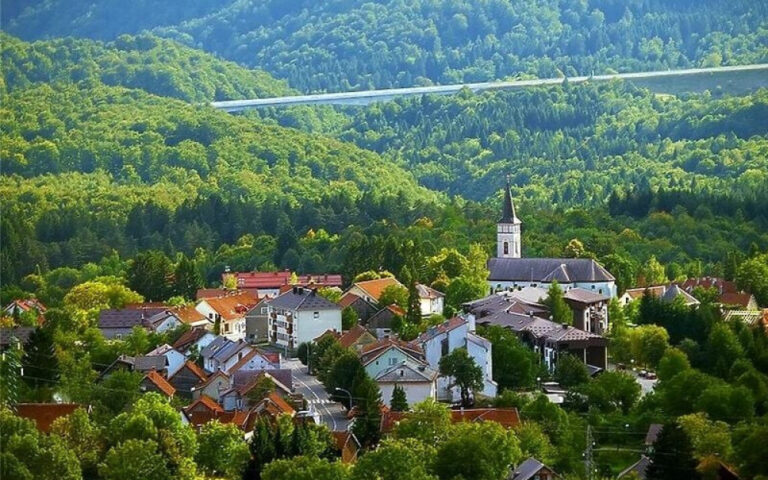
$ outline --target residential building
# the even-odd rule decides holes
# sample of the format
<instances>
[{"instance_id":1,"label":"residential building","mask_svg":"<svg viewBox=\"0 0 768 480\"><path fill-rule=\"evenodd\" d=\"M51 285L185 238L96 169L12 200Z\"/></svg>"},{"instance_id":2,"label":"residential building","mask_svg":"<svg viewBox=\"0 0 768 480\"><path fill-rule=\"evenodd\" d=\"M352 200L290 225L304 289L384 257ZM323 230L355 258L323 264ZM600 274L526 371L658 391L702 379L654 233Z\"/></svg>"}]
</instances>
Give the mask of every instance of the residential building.
<instances>
[{"instance_id":1,"label":"residential building","mask_svg":"<svg viewBox=\"0 0 768 480\"><path fill-rule=\"evenodd\" d=\"M212 330L214 326L214 321L197 310L195 306L189 304L188 306L176 307L172 310L180 320L183 323L193 328L196 328L200 327L208 330Z\"/></svg>"},{"instance_id":2,"label":"residential building","mask_svg":"<svg viewBox=\"0 0 768 480\"><path fill-rule=\"evenodd\" d=\"M183 334L173 343L173 348L182 353L188 357L193 354L199 355L202 350L217 338L217 336L205 328L201 327L194 327Z\"/></svg>"},{"instance_id":3,"label":"residential building","mask_svg":"<svg viewBox=\"0 0 768 480\"><path fill-rule=\"evenodd\" d=\"M282 288L297 286L308 288L342 287L342 276L338 274L310 274L300 275L288 270L283 271L267 272L227 272L222 275L222 281L225 285L229 280L229 278L233 278L238 289L242 289L257 290L259 297L269 296L275 297L282 293Z\"/></svg>"},{"instance_id":4,"label":"residential building","mask_svg":"<svg viewBox=\"0 0 768 480\"><path fill-rule=\"evenodd\" d=\"M416 288L418 292L420 303L421 315L428 316L435 314L442 315L444 310L444 302L445 294L423 284L416 284Z\"/></svg>"},{"instance_id":5,"label":"residential building","mask_svg":"<svg viewBox=\"0 0 768 480\"><path fill-rule=\"evenodd\" d=\"M341 461L348 464L356 462L361 446L359 441L353 432L346 431L334 431L332 432L336 446L338 450Z\"/></svg>"},{"instance_id":6,"label":"residential building","mask_svg":"<svg viewBox=\"0 0 768 480\"><path fill-rule=\"evenodd\" d=\"M140 327L152 332L162 333L166 331L180 326L182 322L174 312L166 307L155 307L151 308L136 308L112 309L102 310L99 314L98 327L106 339L121 339L126 336L131 334L134 327Z\"/></svg>"},{"instance_id":7,"label":"residential building","mask_svg":"<svg viewBox=\"0 0 768 480\"><path fill-rule=\"evenodd\" d=\"M252 371L275 370L280 368L280 358L279 354L271 352L270 353L261 351L256 349L252 349L247 353L236 363L226 370L231 375L241 371Z\"/></svg>"},{"instance_id":8,"label":"residential building","mask_svg":"<svg viewBox=\"0 0 768 480\"><path fill-rule=\"evenodd\" d=\"M354 349L356 351L361 351L364 346L371 344L377 341L377 338L373 335L365 328L358 324L342 334L338 339L338 340L342 347Z\"/></svg>"},{"instance_id":9,"label":"residential building","mask_svg":"<svg viewBox=\"0 0 768 480\"><path fill-rule=\"evenodd\" d=\"M411 343L419 347L424 351L427 362L432 369L439 371L439 363L441 358L460 348L466 348L468 353L482 370L484 379L482 392L477 392L489 397L495 397L497 392L497 385L492 378L492 346L490 342L474 333L475 327L474 323L460 317L455 317L439 325L428 329ZM437 396L438 400L457 401L460 397L460 390L456 387L450 388L451 379L443 376L438 379L437 390Z\"/></svg>"},{"instance_id":10,"label":"residential building","mask_svg":"<svg viewBox=\"0 0 768 480\"><path fill-rule=\"evenodd\" d=\"M0 351L3 351L15 344L22 346L26 344L35 328L29 327L2 327L0 330Z\"/></svg>"},{"instance_id":11,"label":"residential building","mask_svg":"<svg viewBox=\"0 0 768 480\"><path fill-rule=\"evenodd\" d=\"M352 294L374 305L378 305L380 296L387 287L399 287L406 288L395 277L386 277L378 279L358 282L353 284L347 290L345 294Z\"/></svg>"},{"instance_id":12,"label":"residential building","mask_svg":"<svg viewBox=\"0 0 768 480\"><path fill-rule=\"evenodd\" d=\"M168 344L159 346L145 355L145 357L150 357L161 356L166 358L165 367L165 371L167 378L172 376L183 366L186 361L186 357L180 352L176 350Z\"/></svg>"},{"instance_id":13,"label":"residential building","mask_svg":"<svg viewBox=\"0 0 768 480\"><path fill-rule=\"evenodd\" d=\"M179 396L189 399L193 398L193 393L196 386L207 380L207 374L196 364L187 360L176 372L168 376L168 381L176 390Z\"/></svg>"},{"instance_id":14,"label":"residential building","mask_svg":"<svg viewBox=\"0 0 768 480\"><path fill-rule=\"evenodd\" d=\"M271 343L290 349L296 349L300 343L311 341L327 330L341 331L341 307L316 294L315 290L306 289L301 287L295 287L268 302L268 317L269 339Z\"/></svg>"},{"instance_id":15,"label":"residential building","mask_svg":"<svg viewBox=\"0 0 768 480\"><path fill-rule=\"evenodd\" d=\"M418 346L390 338L380 340L374 343L366 345L359 352L360 359L369 377L375 378L381 373L391 367L407 363L414 367L427 366L425 359L423 350Z\"/></svg>"},{"instance_id":16,"label":"residential building","mask_svg":"<svg viewBox=\"0 0 768 480\"><path fill-rule=\"evenodd\" d=\"M38 430L44 433L49 433L52 425L56 419L69 415L79 408L83 408L90 414L90 407L74 403L17 403L14 407L14 413L19 417L34 421Z\"/></svg>"},{"instance_id":17,"label":"residential building","mask_svg":"<svg viewBox=\"0 0 768 480\"><path fill-rule=\"evenodd\" d=\"M186 407L182 407L182 418L188 424L197 430L207 423L215 420L223 424L233 424L245 432L251 432L259 416L247 410L241 410L225 411L222 406L212 399L206 396L202 396Z\"/></svg>"},{"instance_id":18,"label":"residential building","mask_svg":"<svg viewBox=\"0 0 768 480\"><path fill-rule=\"evenodd\" d=\"M405 318L407 312L396 304L392 304L381 309L369 318L364 324L366 328L375 334L376 338L381 339L393 335L394 328L394 324L393 324L395 317Z\"/></svg>"},{"instance_id":19,"label":"residential building","mask_svg":"<svg viewBox=\"0 0 768 480\"><path fill-rule=\"evenodd\" d=\"M228 339L224 337L217 337L200 352L203 359L203 365L206 371L213 372L220 370L228 373L230 368L238 362L249 352L254 349L248 343L242 340L234 341Z\"/></svg>"},{"instance_id":20,"label":"residential building","mask_svg":"<svg viewBox=\"0 0 768 480\"><path fill-rule=\"evenodd\" d=\"M391 406L392 395L395 387L399 386L404 390L408 404L411 405L429 399L436 399L438 372L423 364L416 364L406 359L397 364L383 369L373 378L380 388L382 401L387 407Z\"/></svg>"},{"instance_id":21,"label":"residential building","mask_svg":"<svg viewBox=\"0 0 768 480\"><path fill-rule=\"evenodd\" d=\"M207 298L200 301L196 306L196 310L205 316L215 324L219 322L219 329L220 334L233 341L244 339L246 335L246 324L245 315L248 310L258 303L258 298L246 292L239 293L215 298Z\"/></svg>"},{"instance_id":22,"label":"residential building","mask_svg":"<svg viewBox=\"0 0 768 480\"><path fill-rule=\"evenodd\" d=\"M647 294L660 299L666 303L671 303L675 301L682 301L686 306L693 307L700 305L700 301L676 284L671 284L667 285L662 285L628 289L624 293L619 299L620 305L625 306L633 301L640 300Z\"/></svg>"},{"instance_id":23,"label":"residential building","mask_svg":"<svg viewBox=\"0 0 768 480\"><path fill-rule=\"evenodd\" d=\"M739 289L735 282L716 277L701 277L697 278L690 278L678 285L689 294L697 287L707 289L714 288L718 294L718 303L727 308L734 308L738 310L758 310L759 308L755 298L751 293Z\"/></svg>"},{"instance_id":24,"label":"residential building","mask_svg":"<svg viewBox=\"0 0 768 480\"><path fill-rule=\"evenodd\" d=\"M520 419L519 414L516 408L480 408L466 409L462 408L460 409L451 410L451 419L452 423L466 422L493 422L497 423L508 430L513 429L520 424ZM380 431L384 434L392 432L399 422L408 417L409 412L384 411L382 414Z\"/></svg>"},{"instance_id":25,"label":"residential building","mask_svg":"<svg viewBox=\"0 0 768 480\"><path fill-rule=\"evenodd\" d=\"M573 326L578 329L593 333L600 335L607 333L609 327L608 304L610 298L606 295L587 290L580 288L573 288L564 293L564 301L569 305L573 313Z\"/></svg>"},{"instance_id":26,"label":"residential building","mask_svg":"<svg viewBox=\"0 0 768 480\"><path fill-rule=\"evenodd\" d=\"M223 393L231 388L231 376L219 370L209 375L205 381L194 386L192 393L193 399L197 400L204 396L207 396L218 401Z\"/></svg>"},{"instance_id":27,"label":"residential building","mask_svg":"<svg viewBox=\"0 0 768 480\"><path fill-rule=\"evenodd\" d=\"M149 370L140 383L140 390L143 392L155 392L172 399L176 392L176 389L160 374L154 370Z\"/></svg>"},{"instance_id":28,"label":"residential building","mask_svg":"<svg viewBox=\"0 0 768 480\"><path fill-rule=\"evenodd\" d=\"M46 306L41 302L33 297L29 299L17 299L12 301L4 308L1 316L17 317L22 315L36 317L38 326L44 323L45 319L44 315L47 310Z\"/></svg>"},{"instance_id":29,"label":"residential building","mask_svg":"<svg viewBox=\"0 0 768 480\"><path fill-rule=\"evenodd\" d=\"M555 480L561 477L552 470L552 469L536 459L532 457L530 457L514 468L512 470L507 478L509 480Z\"/></svg>"},{"instance_id":30,"label":"residential building","mask_svg":"<svg viewBox=\"0 0 768 480\"><path fill-rule=\"evenodd\" d=\"M341 308L343 309L348 307L352 309L357 313L359 321L365 325L368 319L378 311L378 307L376 305L353 293L348 292L343 294L338 303Z\"/></svg>"},{"instance_id":31,"label":"residential building","mask_svg":"<svg viewBox=\"0 0 768 480\"><path fill-rule=\"evenodd\" d=\"M555 281L566 291L578 287L614 298L617 294L615 279L608 271L592 259L580 258L523 258L521 254L521 220L517 217L508 182L506 183L502 208L502 217L497 223L497 257L489 259L488 266L489 272L488 283L491 291L511 290L526 286L539 287L546 289Z\"/></svg>"},{"instance_id":32,"label":"residential building","mask_svg":"<svg viewBox=\"0 0 768 480\"><path fill-rule=\"evenodd\" d=\"M247 372L251 375L234 375L231 388L220 395L220 402L225 411L248 409L252 408L253 398L258 397L264 397L273 392L253 391L263 385L263 380L271 381L274 386L274 391L278 392L280 395L287 396L291 394L291 388L280 381L277 376L270 374L275 371L260 371L256 372Z\"/></svg>"},{"instance_id":33,"label":"residential building","mask_svg":"<svg viewBox=\"0 0 768 480\"><path fill-rule=\"evenodd\" d=\"M246 340L253 343L265 342L269 340L268 329L268 302L271 297L263 297L259 302L247 311L245 316L246 324Z\"/></svg>"}]
</instances>

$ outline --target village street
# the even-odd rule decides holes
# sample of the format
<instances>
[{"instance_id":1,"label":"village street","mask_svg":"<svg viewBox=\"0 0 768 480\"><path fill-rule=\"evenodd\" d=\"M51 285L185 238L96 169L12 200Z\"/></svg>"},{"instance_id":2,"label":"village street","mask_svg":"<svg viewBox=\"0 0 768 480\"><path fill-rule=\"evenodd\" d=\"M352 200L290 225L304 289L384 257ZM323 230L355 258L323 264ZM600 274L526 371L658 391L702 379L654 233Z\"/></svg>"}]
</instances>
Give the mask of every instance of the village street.
<instances>
[{"instance_id":1,"label":"village street","mask_svg":"<svg viewBox=\"0 0 768 480\"><path fill-rule=\"evenodd\" d=\"M309 410L319 415L320 421L326 425L333 431L343 431L348 428L349 422L346 416L347 412L341 404L332 400L326 391L322 383L319 382L316 377L307 374L307 369L297 358L288 358L283 361L283 367L291 369L293 377L295 391L304 395L307 401Z\"/></svg>"}]
</instances>

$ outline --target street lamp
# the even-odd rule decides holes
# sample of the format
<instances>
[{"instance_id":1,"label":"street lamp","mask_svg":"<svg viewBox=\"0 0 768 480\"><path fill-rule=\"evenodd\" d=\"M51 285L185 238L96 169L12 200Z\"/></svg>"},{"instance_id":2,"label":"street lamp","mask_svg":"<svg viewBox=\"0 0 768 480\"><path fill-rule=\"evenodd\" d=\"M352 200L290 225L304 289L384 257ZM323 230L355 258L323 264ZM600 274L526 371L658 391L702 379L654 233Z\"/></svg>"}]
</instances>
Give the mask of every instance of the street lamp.
<instances>
[{"instance_id":1,"label":"street lamp","mask_svg":"<svg viewBox=\"0 0 768 480\"><path fill-rule=\"evenodd\" d=\"M352 400L353 398L351 394L348 390L342 388L336 387L334 391L346 393L348 395L349 399L349 410L353 409L352 408Z\"/></svg>"},{"instance_id":2,"label":"street lamp","mask_svg":"<svg viewBox=\"0 0 768 480\"><path fill-rule=\"evenodd\" d=\"M537 387L539 389L541 389L541 377L536 376L538 377L536 377Z\"/></svg>"}]
</instances>

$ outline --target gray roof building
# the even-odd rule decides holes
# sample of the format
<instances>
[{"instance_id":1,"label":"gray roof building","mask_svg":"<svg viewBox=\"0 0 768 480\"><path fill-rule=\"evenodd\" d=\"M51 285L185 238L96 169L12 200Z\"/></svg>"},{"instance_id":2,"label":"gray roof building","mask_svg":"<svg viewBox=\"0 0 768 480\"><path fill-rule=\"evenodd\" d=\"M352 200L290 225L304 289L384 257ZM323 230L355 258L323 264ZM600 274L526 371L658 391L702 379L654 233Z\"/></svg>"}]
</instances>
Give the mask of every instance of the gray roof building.
<instances>
[{"instance_id":1,"label":"gray roof building","mask_svg":"<svg viewBox=\"0 0 768 480\"><path fill-rule=\"evenodd\" d=\"M31 327L15 327L11 328L0 328L0 347L5 348L11 345L12 341L14 338L23 345L27 342L30 336L35 329Z\"/></svg>"},{"instance_id":2,"label":"gray roof building","mask_svg":"<svg viewBox=\"0 0 768 480\"><path fill-rule=\"evenodd\" d=\"M268 301L269 306L274 309L297 311L300 310L341 310L340 306L332 302L321 296L317 295L315 290L298 287L292 289Z\"/></svg>"},{"instance_id":3,"label":"gray roof building","mask_svg":"<svg viewBox=\"0 0 768 480\"><path fill-rule=\"evenodd\" d=\"M394 365L380 372L374 379L377 383L415 383L432 382L438 377L438 372L424 365L416 367L404 361L399 364Z\"/></svg>"},{"instance_id":4,"label":"gray roof building","mask_svg":"<svg viewBox=\"0 0 768 480\"><path fill-rule=\"evenodd\" d=\"M508 477L508 480L530 480L535 478L538 480L552 480L559 477L553 470L541 462L532 457L530 457L518 466L514 468Z\"/></svg>"},{"instance_id":5,"label":"gray roof building","mask_svg":"<svg viewBox=\"0 0 768 480\"><path fill-rule=\"evenodd\" d=\"M616 279L603 267L594 260L578 258L573 259L537 258L491 258L487 264L490 271L489 281L510 281L550 283L554 280L560 283L589 282L612 282Z\"/></svg>"}]
</instances>

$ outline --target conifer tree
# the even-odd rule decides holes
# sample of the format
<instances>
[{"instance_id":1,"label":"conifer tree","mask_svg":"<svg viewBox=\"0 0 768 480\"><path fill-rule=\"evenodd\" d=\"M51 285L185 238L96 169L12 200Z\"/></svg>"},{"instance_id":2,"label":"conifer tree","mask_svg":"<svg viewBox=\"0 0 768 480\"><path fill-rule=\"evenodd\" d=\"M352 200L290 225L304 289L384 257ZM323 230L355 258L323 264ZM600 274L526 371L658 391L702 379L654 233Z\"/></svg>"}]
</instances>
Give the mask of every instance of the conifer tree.
<instances>
[{"instance_id":1,"label":"conifer tree","mask_svg":"<svg viewBox=\"0 0 768 480\"><path fill-rule=\"evenodd\" d=\"M399 385L395 385L392 394L390 405L391 411L404 411L408 410L408 403L405 390Z\"/></svg>"}]
</instances>

